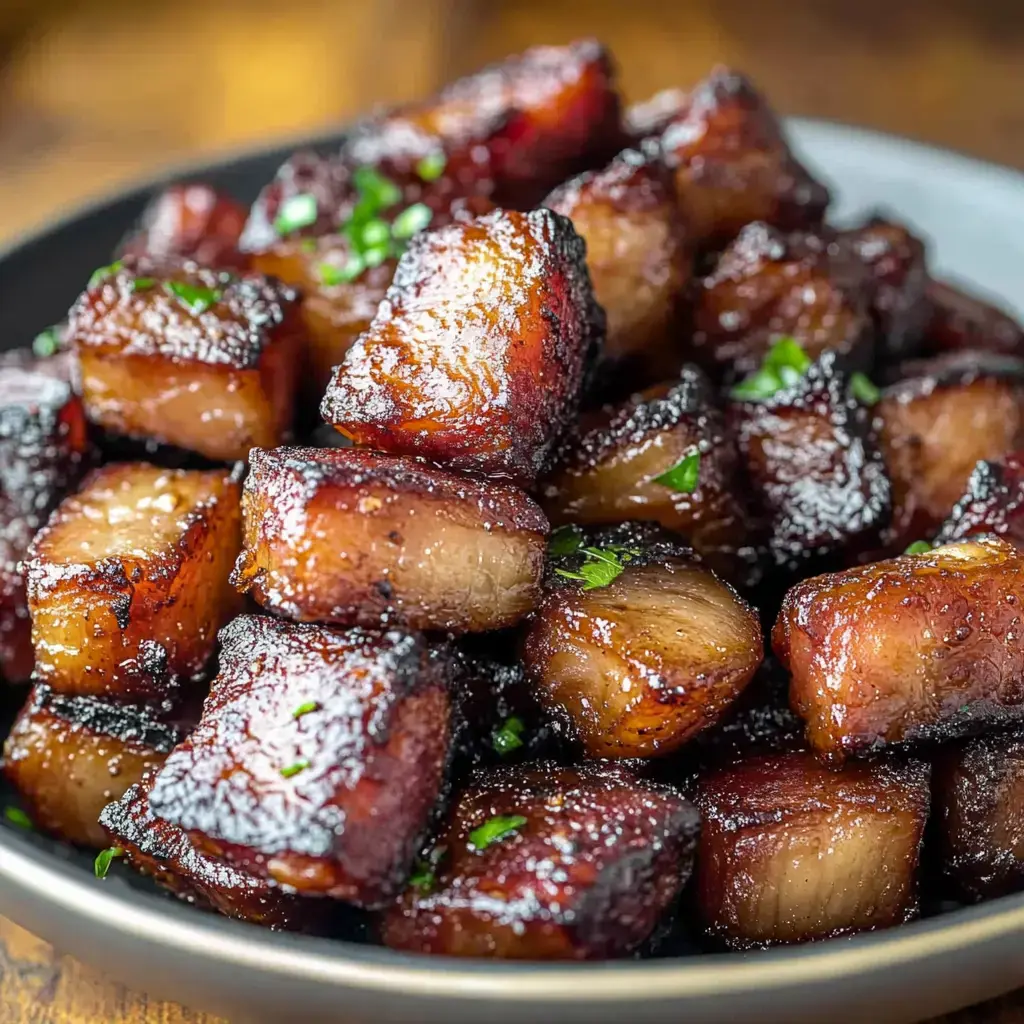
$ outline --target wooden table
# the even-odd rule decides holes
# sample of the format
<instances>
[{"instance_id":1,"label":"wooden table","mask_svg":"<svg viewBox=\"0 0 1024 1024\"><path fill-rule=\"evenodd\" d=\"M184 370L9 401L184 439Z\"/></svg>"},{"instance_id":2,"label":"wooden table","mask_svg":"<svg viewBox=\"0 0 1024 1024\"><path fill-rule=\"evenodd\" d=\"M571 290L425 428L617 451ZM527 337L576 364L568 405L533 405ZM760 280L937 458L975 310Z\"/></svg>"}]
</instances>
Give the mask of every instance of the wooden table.
<instances>
[{"instance_id":1,"label":"wooden table","mask_svg":"<svg viewBox=\"0 0 1024 1024\"><path fill-rule=\"evenodd\" d=\"M698 78L715 61L731 63L753 74L783 111L859 123L966 150L980 156L1024 167L1024 97L1019 70L1024 62L1024 27L1019 0L788 0L589 0L169 0L157 5L132 0L21 0L0 5L0 241L45 220L55 211L172 161L337 123L370 104L422 94L449 77L535 42L561 42L590 33L614 44L626 93L631 99ZM0 919L0 1024L214 1023L212 1018L153 1001L102 978ZM1024 994L947 1018L945 1024L1024 1024Z\"/></svg>"}]
</instances>

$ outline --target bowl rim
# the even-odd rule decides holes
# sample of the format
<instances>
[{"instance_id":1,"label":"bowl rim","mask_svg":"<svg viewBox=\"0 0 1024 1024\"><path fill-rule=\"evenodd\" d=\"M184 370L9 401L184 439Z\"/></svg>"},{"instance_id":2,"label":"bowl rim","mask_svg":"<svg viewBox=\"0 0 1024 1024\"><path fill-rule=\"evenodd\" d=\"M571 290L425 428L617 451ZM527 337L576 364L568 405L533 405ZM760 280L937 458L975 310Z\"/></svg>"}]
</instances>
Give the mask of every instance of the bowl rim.
<instances>
[{"instance_id":1,"label":"bowl rim","mask_svg":"<svg viewBox=\"0 0 1024 1024\"><path fill-rule=\"evenodd\" d=\"M54 909L135 940L274 977L378 994L461 1000L499 999L506 1003L628 1002L706 997L789 988L827 978L835 982L871 972L881 963L893 970L1024 930L1024 892L881 931L768 950L711 953L674 958L562 964L465 959L404 953L383 946L279 932L221 917L160 896L92 879L55 853L7 826L0 828L0 883ZM51 220L20 233L0 247L0 267L27 248L112 205L143 197L169 182L218 171L291 148L321 147L341 138L345 129L325 127L321 132L274 139L174 164L116 187L91 200L61 209ZM913 160L942 165L951 173L973 177L1024 192L1024 172L895 135L818 119L792 118L786 124L795 130L798 151L816 135L830 144L863 145L906 154Z\"/></svg>"}]
</instances>

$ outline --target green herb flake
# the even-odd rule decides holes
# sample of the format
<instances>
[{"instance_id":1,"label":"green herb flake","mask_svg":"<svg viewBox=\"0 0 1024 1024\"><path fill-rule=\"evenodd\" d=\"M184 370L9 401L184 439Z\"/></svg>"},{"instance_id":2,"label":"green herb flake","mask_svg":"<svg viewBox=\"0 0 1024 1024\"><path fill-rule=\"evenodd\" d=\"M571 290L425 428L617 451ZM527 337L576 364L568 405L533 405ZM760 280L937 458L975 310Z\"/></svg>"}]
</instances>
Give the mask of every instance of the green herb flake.
<instances>
[{"instance_id":1,"label":"green herb flake","mask_svg":"<svg viewBox=\"0 0 1024 1024\"><path fill-rule=\"evenodd\" d=\"M445 154L439 150L424 157L417 162L415 170L419 178L425 182L433 182L440 178L446 167L447 162Z\"/></svg>"},{"instance_id":2,"label":"green herb flake","mask_svg":"<svg viewBox=\"0 0 1024 1024\"><path fill-rule=\"evenodd\" d=\"M426 860L418 860L412 873L408 881L409 886L424 894L429 893L433 888L436 880L435 873L431 865Z\"/></svg>"},{"instance_id":3,"label":"green herb flake","mask_svg":"<svg viewBox=\"0 0 1024 1024\"><path fill-rule=\"evenodd\" d=\"M362 255L358 253L351 253L348 257L346 263L340 266L333 264L324 263L318 268L320 279L323 284L330 287L350 283L359 277L366 268L366 263Z\"/></svg>"},{"instance_id":4,"label":"green herb flake","mask_svg":"<svg viewBox=\"0 0 1024 1024\"><path fill-rule=\"evenodd\" d=\"M12 806L6 806L4 809L4 816L7 821L18 828L25 830L32 830L33 826L32 822L28 815L18 807Z\"/></svg>"},{"instance_id":5,"label":"green herb flake","mask_svg":"<svg viewBox=\"0 0 1024 1024\"><path fill-rule=\"evenodd\" d=\"M358 227L358 243L365 248L371 248L389 244L391 236L391 230L387 222L379 218L372 218Z\"/></svg>"},{"instance_id":6,"label":"green herb flake","mask_svg":"<svg viewBox=\"0 0 1024 1024\"><path fill-rule=\"evenodd\" d=\"M610 584L624 571L624 565L640 552L617 545L609 545L604 548L586 547L581 550L585 560L578 572L556 569L556 574L568 579L583 581L583 591L601 588Z\"/></svg>"},{"instance_id":7,"label":"green herb flake","mask_svg":"<svg viewBox=\"0 0 1024 1024\"><path fill-rule=\"evenodd\" d=\"M881 395L880 389L874 384L866 374L858 371L852 374L850 380L850 392L857 400L866 405L874 405L879 399Z\"/></svg>"},{"instance_id":8,"label":"green herb flake","mask_svg":"<svg viewBox=\"0 0 1024 1024\"><path fill-rule=\"evenodd\" d=\"M118 273L123 267L123 262L119 260L98 269L91 275L88 284L88 289L93 289L100 285L105 279Z\"/></svg>"},{"instance_id":9,"label":"green herb flake","mask_svg":"<svg viewBox=\"0 0 1024 1024\"><path fill-rule=\"evenodd\" d=\"M131 291L136 292L152 289L156 284L156 279L152 277L137 277L131 283Z\"/></svg>"},{"instance_id":10,"label":"green herb flake","mask_svg":"<svg viewBox=\"0 0 1024 1024\"><path fill-rule=\"evenodd\" d=\"M57 354L61 349L63 343L61 327L53 326L41 332L34 339L32 345L33 354L39 358L46 358Z\"/></svg>"},{"instance_id":11,"label":"green herb flake","mask_svg":"<svg viewBox=\"0 0 1024 1024\"><path fill-rule=\"evenodd\" d=\"M426 228L432 220L433 212L425 203L417 203L408 207L396 216L391 226L391 233L394 238L405 240Z\"/></svg>"},{"instance_id":12,"label":"green herb flake","mask_svg":"<svg viewBox=\"0 0 1024 1024\"><path fill-rule=\"evenodd\" d=\"M757 371L746 378L732 390L731 395L736 399L748 401L758 401L771 397L779 390L797 383L811 365L812 361L796 340L791 337L782 337L775 342L765 356L761 366Z\"/></svg>"},{"instance_id":13,"label":"green herb flake","mask_svg":"<svg viewBox=\"0 0 1024 1024\"><path fill-rule=\"evenodd\" d=\"M926 541L921 540L911 543L905 550L904 555L916 555L926 553L933 550L933 545Z\"/></svg>"},{"instance_id":14,"label":"green herb flake","mask_svg":"<svg viewBox=\"0 0 1024 1024\"><path fill-rule=\"evenodd\" d=\"M501 727L493 734L492 743L495 750L499 755L504 756L523 746L522 734L525 728L524 722L516 716L511 716L505 720Z\"/></svg>"},{"instance_id":15,"label":"green herb flake","mask_svg":"<svg viewBox=\"0 0 1024 1024\"><path fill-rule=\"evenodd\" d=\"M492 844L514 833L526 823L527 819L520 815L500 815L492 818L476 829L469 833L469 844L478 851L482 851Z\"/></svg>"},{"instance_id":16,"label":"green herb flake","mask_svg":"<svg viewBox=\"0 0 1024 1024\"><path fill-rule=\"evenodd\" d=\"M698 486L700 466L700 452L696 451L686 456L670 469L654 478L654 482L662 485L680 493L693 493Z\"/></svg>"},{"instance_id":17,"label":"green herb flake","mask_svg":"<svg viewBox=\"0 0 1024 1024\"><path fill-rule=\"evenodd\" d=\"M308 193L301 193L286 198L282 203L274 222L274 230L280 235L286 235L314 224L318 217L318 204L315 196Z\"/></svg>"},{"instance_id":18,"label":"green herb flake","mask_svg":"<svg viewBox=\"0 0 1024 1024\"><path fill-rule=\"evenodd\" d=\"M300 243L300 247L301 251L308 254L312 254L316 253L318 246L317 240L314 238L303 238Z\"/></svg>"},{"instance_id":19,"label":"green herb flake","mask_svg":"<svg viewBox=\"0 0 1024 1024\"><path fill-rule=\"evenodd\" d=\"M292 716L294 719L298 719L319 709L320 705L317 701L311 700L300 705L293 711Z\"/></svg>"},{"instance_id":20,"label":"green herb flake","mask_svg":"<svg viewBox=\"0 0 1024 1024\"><path fill-rule=\"evenodd\" d=\"M549 555L555 557L567 556L576 553L583 544L583 534L580 528L574 525L564 525L553 531L549 538L547 550Z\"/></svg>"},{"instance_id":21,"label":"green herb flake","mask_svg":"<svg viewBox=\"0 0 1024 1024\"><path fill-rule=\"evenodd\" d=\"M301 760L280 769L280 774L284 779L289 779L297 775L311 766L309 760Z\"/></svg>"},{"instance_id":22,"label":"green herb flake","mask_svg":"<svg viewBox=\"0 0 1024 1024\"><path fill-rule=\"evenodd\" d=\"M372 204L376 211L393 206L401 200L402 196L400 188L392 181L372 167L364 166L356 169L353 174L353 183L357 191L367 204Z\"/></svg>"},{"instance_id":23,"label":"green herb flake","mask_svg":"<svg viewBox=\"0 0 1024 1024\"><path fill-rule=\"evenodd\" d=\"M94 873L97 878L102 879L106 877L109 871L112 861L123 856L124 852L122 848L115 846L103 850L96 856L94 864Z\"/></svg>"},{"instance_id":24,"label":"green herb flake","mask_svg":"<svg viewBox=\"0 0 1024 1024\"><path fill-rule=\"evenodd\" d=\"M385 245L364 249L361 255L364 263L367 267L374 267L378 266L386 260L391 254L391 247L385 243Z\"/></svg>"},{"instance_id":25,"label":"green herb flake","mask_svg":"<svg viewBox=\"0 0 1024 1024\"><path fill-rule=\"evenodd\" d=\"M219 290L185 282L171 281L163 283L165 290L179 300L188 310L192 315L197 316L205 312L223 297Z\"/></svg>"}]
</instances>

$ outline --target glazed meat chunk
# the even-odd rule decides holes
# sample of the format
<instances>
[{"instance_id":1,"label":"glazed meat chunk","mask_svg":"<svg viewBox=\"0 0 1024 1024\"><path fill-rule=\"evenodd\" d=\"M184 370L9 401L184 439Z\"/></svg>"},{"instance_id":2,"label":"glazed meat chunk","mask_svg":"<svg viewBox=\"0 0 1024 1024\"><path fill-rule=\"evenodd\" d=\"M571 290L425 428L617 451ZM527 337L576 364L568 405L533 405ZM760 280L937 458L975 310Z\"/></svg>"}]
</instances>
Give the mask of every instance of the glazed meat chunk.
<instances>
[{"instance_id":1,"label":"glazed meat chunk","mask_svg":"<svg viewBox=\"0 0 1024 1024\"><path fill-rule=\"evenodd\" d=\"M187 831L200 853L221 859L243 871L311 895L329 895L367 908L383 903L401 886L443 787L451 741L450 683L455 665L449 650L410 633L349 631L243 615L221 631L220 667L196 730L173 751L157 775L149 798L153 814Z\"/></svg>"},{"instance_id":2,"label":"glazed meat chunk","mask_svg":"<svg viewBox=\"0 0 1024 1024\"><path fill-rule=\"evenodd\" d=\"M954 738L1001 721L1024 717L1024 632L1021 628L1021 603L1024 598L1024 556L1012 545L995 537L967 541L803 581L788 592L772 636L774 651L791 674L791 703L807 724L807 738L817 752L837 759L908 741Z\"/></svg>"},{"instance_id":3,"label":"glazed meat chunk","mask_svg":"<svg viewBox=\"0 0 1024 1024\"><path fill-rule=\"evenodd\" d=\"M966 350L984 351L1007 355L1024 356L1024 331L1017 320L1007 312L995 305L945 283L933 280L928 283L927 294L931 314L925 333L925 348L936 354Z\"/></svg>"},{"instance_id":4,"label":"glazed meat chunk","mask_svg":"<svg viewBox=\"0 0 1024 1024\"><path fill-rule=\"evenodd\" d=\"M81 368L82 393L89 417L110 431L176 445L216 460L244 459L254 445L273 446L285 436L291 425L296 384L304 343L298 318L297 296L291 289L258 275L236 276L228 272L203 269L192 263L176 265L126 259L98 272L70 312L69 331Z\"/></svg>"},{"instance_id":5,"label":"glazed meat chunk","mask_svg":"<svg viewBox=\"0 0 1024 1024\"><path fill-rule=\"evenodd\" d=\"M676 321L680 297L690 275L691 259L684 224L677 207L672 177L659 155L627 149L603 170L588 172L560 186L546 198L543 205L571 219L576 230L586 242L586 258L596 298L607 314L606 371L619 394L623 392L621 374L646 384L677 372L681 361L681 346Z\"/></svg>"},{"instance_id":6,"label":"glazed meat chunk","mask_svg":"<svg viewBox=\"0 0 1024 1024\"><path fill-rule=\"evenodd\" d=\"M97 818L110 801L118 800L128 788L141 780L144 774L160 765L181 736L178 729L143 706L109 703L90 697L67 697L38 683L14 724L4 746L3 772L29 813L34 826L67 841L98 848L107 846L106 836Z\"/></svg>"},{"instance_id":7,"label":"glazed meat chunk","mask_svg":"<svg viewBox=\"0 0 1024 1024\"><path fill-rule=\"evenodd\" d=\"M919 853L929 808L929 768L925 762L854 764L832 771L804 752L750 758L702 778L696 801L703 820L696 867L697 902L704 927L710 935L733 949L801 942L901 924L917 915L917 872Z\"/></svg>"},{"instance_id":8,"label":"glazed meat chunk","mask_svg":"<svg viewBox=\"0 0 1024 1024\"><path fill-rule=\"evenodd\" d=\"M757 614L730 588L671 539L638 523L576 537L568 553L554 558L543 602L524 640L524 659L529 677L541 702L564 723L589 757L645 757L672 752L704 728L714 723L752 678L764 654Z\"/></svg>"},{"instance_id":9,"label":"glazed meat chunk","mask_svg":"<svg viewBox=\"0 0 1024 1024\"><path fill-rule=\"evenodd\" d=\"M254 451L243 495L243 548L232 580L268 610L298 620L373 627L386 622L411 628L458 632L492 630L514 625L539 603L548 523L538 507L524 493L511 486L462 477L410 458L354 449L280 448Z\"/></svg>"},{"instance_id":10,"label":"glazed meat chunk","mask_svg":"<svg viewBox=\"0 0 1024 1024\"><path fill-rule=\"evenodd\" d=\"M603 330L603 314L595 302L584 260L584 245L568 220L543 208L527 214L500 212L415 236L400 261L396 277L369 330L351 348L335 374L320 408L324 419L357 443L404 455L421 456L451 467L531 483L576 409L586 370Z\"/></svg>"},{"instance_id":11,"label":"glazed meat chunk","mask_svg":"<svg viewBox=\"0 0 1024 1024\"><path fill-rule=\"evenodd\" d=\"M872 279L865 263L858 258L848 240L826 234L799 232L785 234L760 222L747 225L721 256L711 273L699 281L694 310L693 357L727 381L755 372L773 344L783 337L793 338L813 360L827 350L835 350L847 356L855 368L867 368L872 357L874 333L870 312Z\"/></svg>"},{"instance_id":12,"label":"glazed meat chunk","mask_svg":"<svg viewBox=\"0 0 1024 1024\"><path fill-rule=\"evenodd\" d=\"M935 544L943 544L977 535L992 534L1002 537L1024 549L1024 453L1017 452L996 460L979 462L968 480L967 489L939 530L935 540Z\"/></svg>"},{"instance_id":13,"label":"glazed meat chunk","mask_svg":"<svg viewBox=\"0 0 1024 1024\"><path fill-rule=\"evenodd\" d=\"M65 499L29 548L26 567L37 678L62 693L111 697L121 700L163 699L182 682L201 674L214 650L217 630L234 612L240 600L227 580L240 548L240 484L236 475L225 471L166 470L145 464L111 464L89 476L80 492Z\"/></svg>"},{"instance_id":14,"label":"glazed meat chunk","mask_svg":"<svg viewBox=\"0 0 1024 1024\"><path fill-rule=\"evenodd\" d=\"M602 959L628 955L649 937L675 903L690 872L698 822L694 808L671 788L640 780L622 765L596 763L573 768L543 762L477 772L459 799L428 867L417 872L412 886L383 920L383 942L394 948L422 953L524 960L569 960Z\"/></svg>"}]
</instances>

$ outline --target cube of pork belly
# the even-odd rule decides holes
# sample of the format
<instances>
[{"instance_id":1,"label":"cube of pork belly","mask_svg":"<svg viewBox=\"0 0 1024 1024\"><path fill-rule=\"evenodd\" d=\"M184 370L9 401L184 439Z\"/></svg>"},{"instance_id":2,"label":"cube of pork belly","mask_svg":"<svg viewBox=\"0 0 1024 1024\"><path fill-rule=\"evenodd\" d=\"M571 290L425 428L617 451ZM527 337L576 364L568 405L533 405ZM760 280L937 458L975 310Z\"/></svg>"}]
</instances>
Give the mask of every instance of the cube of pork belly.
<instances>
[{"instance_id":1,"label":"cube of pork belly","mask_svg":"<svg viewBox=\"0 0 1024 1024\"><path fill-rule=\"evenodd\" d=\"M458 801L435 850L433 866L420 871L411 887L384 919L381 936L388 947L417 952L472 957L545 960L603 959L627 955L649 938L674 905L690 873L699 818L691 805L671 788L638 779L624 766L605 763L566 768L547 761L529 765L476 772Z\"/></svg>"},{"instance_id":2,"label":"cube of pork belly","mask_svg":"<svg viewBox=\"0 0 1024 1024\"><path fill-rule=\"evenodd\" d=\"M925 334L925 346L928 351L936 353L965 350L975 350L1020 356L1024 355L1024 330L1016 318L997 306L945 283L931 280L927 292L931 315Z\"/></svg>"},{"instance_id":3,"label":"cube of pork belly","mask_svg":"<svg viewBox=\"0 0 1024 1024\"><path fill-rule=\"evenodd\" d=\"M118 252L119 256L150 256L158 259L177 258L190 259L203 266L244 269L248 260L239 251L239 241L249 213L243 205L207 184L197 182L172 185L155 195L144 210L138 226L122 243Z\"/></svg>"},{"instance_id":4,"label":"cube of pork belly","mask_svg":"<svg viewBox=\"0 0 1024 1024\"><path fill-rule=\"evenodd\" d=\"M161 699L204 670L215 647L217 629L233 615L241 600L227 581L240 546L240 481L229 471L166 470L139 463L109 465L89 476L80 492L64 500L28 550L26 565L37 678L60 692L132 700Z\"/></svg>"},{"instance_id":5,"label":"cube of pork belly","mask_svg":"<svg viewBox=\"0 0 1024 1024\"><path fill-rule=\"evenodd\" d=\"M892 491L883 457L872 426L870 409L851 393L851 380L834 352L826 352L793 383L762 399L738 400L730 406L728 421L737 442L752 492L770 522L769 551L775 564L792 572L818 558L830 562L874 546L890 518Z\"/></svg>"},{"instance_id":6,"label":"cube of pork belly","mask_svg":"<svg viewBox=\"0 0 1024 1024\"><path fill-rule=\"evenodd\" d=\"M1024 730L992 733L940 751L935 764L933 791L943 870L966 898L974 900L988 899L1024 889Z\"/></svg>"},{"instance_id":7,"label":"cube of pork belly","mask_svg":"<svg viewBox=\"0 0 1024 1024\"><path fill-rule=\"evenodd\" d=\"M790 703L807 723L807 738L818 752L838 759L906 741L955 738L997 722L1024 718L1024 634L1021 609L1024 598L1024 555L1010 543L994 538L981 538L805 580L787 592L772 638L774 651L791 674Z\"/></svg>"},{"instance_id":8,"label":"cube of pork belly","mask_svg":"<svg viewBox=\"0 0 1024 1024\"><path fill-rule=\"evenodd\" d=\"M812 177L792 154L779 120L753 84L741 74L720 67L685 96L676 114L662 127L673 100L671 94L659 101L662 113L633 112L630 121L647 131L660 129L660 146L670 167L674 169L681 208L696 240L707 246L724 244L750 222L761 220L787 230L819 224L830 199L827 189Z\"/></svg>"},{"instance_id":9,"label":"cube of pork belly","mask_svg":"<svg viewBox=\"0 0 1024 1024\"><path fill-rule=\"evenodd\" d=\"M514 487L462 477L412 459L356 449L281 448L270 451L254 450L243 496L243 547L233 578L235 585L269 610L296 620L367 626L395 623L409 628L457 632L494 630L514 625L539 604L548 524L543 514L528 496Z\"/></svg>"},{"instance_id":10,"label":"cube of pork belly","mask_svg":"<svg viewBox=\"0 0 1024 1024\"><path fill-rule=\"evenodd\" d=\"M1024 361L1010 357L967 351L913 364L913 375L887 388L874 409L880 442L892 483L893 517L888 549L899 552L914 541L931 538L965 490L970 475L979 461L995 459L1024 445Z\"/></svg>"},{"instance_id":11,"label":"cube of pork belly","mask_svg":"<svg viewBox=\"0 0 1024 1024\"><path fill-rule=\"evenodd\" d=\"M1024 453L1014 453L997 460L979 462L970 476L966 491L938 531L934 543L943 544L977 535L995 534L1024 549Z\"/></svg>"},{"instance_id":12,"label":"cube of pork belly","mask_svg":"<svg viewBox=\"0 0 1024 1024\"><path fill-rule=\"evenodd\" d=\"M327 902L305 899L294 890L245 872L197 849L183 830L155 816L150 808L148 796L152 783L152 775L132 786L117 802L109 804L100 815L100 823L110 843L120 850L129 865L188 903L213 909L228 917L260 924L273 930L314 930L331 906Z\"/></svg>"},{"instance_id":13,"label":"cube of pork belly","mask_svg":"<svg viewBox=\"0 0 1024 1024\"><path fill-rule=\"evenodd\" d=\"M681 361L681 349L676 322L679 300L692 268L685 227L677 207L672 177L659 155L627 149L601 171L588 172L560 186L543 201L547 207L569 218L586 243L586 258L596 298L607 314L607 336L604 353L619 394L625 392L620 374L631 373L642 385L677 372Z\"/></svg>"},{"instance_id":14,"label":"cube of pork belly","mask_svg":"<svg viewBox=\"0 0 1024 1024\"><path fill-rule=\"evenodd\" d=\"M563 721L589 757L643 758L671 752L718 719L751 679L763 657L761 630L755 610L675 542L640 523L579 536L575 552L555 559L543 602L524 640L524 663L541 704Z\"/></svg>"},{"instance_id":15,"label":"cube of pork belly","mask_svg":"<svg viewBox=\"0 0 1024 1024\"><path fill-rule=\"evenodd\" d=\"M225 271L203 269L194 264L153 264L145 260L126 260L107 269L72 306L68 328L80 363L83 398L90 418L113 432L156 439L220 460L245 459L251 446L274 446L290 431L295 389L304 346L295 291L259 275L237 277Z\"/></svg>"},{"instance_id":16,"label":"cube of pork belly","mask_svg":"<svg viewBox=\"0 0 1024 1024\"><path fill-rule=\"evenodd\" d=\"M828 349L844 353L856 368L868 368L873 352L874 331L870 314L872 279L865 263L859 259L848 240L826 234L796 232L787 235L762 223L749 224L723 253L711 273L699 281L694 311L693 355L697 361L729 380L755 372L771 345L781 337L793 337L813 360Z\"/></svg>"},{"instance_id":17,"label":"cube of pork belly","mask_svg":"<svg viewBox=\"0 0 1024 1024\"><path fill-rule=\"evenodd\" d=\"M752 524L740 498L737 450L714 403L714 394L702 372L687 365L677 383L653 387L619 406L584 415L576 431L568 436L556 467L542 478L539 487L540 501L554 524L612 524L630 520L655 522L684 536L713 569L737 584L748 583L758 569L749 542ZM694 468L692 481L686 467Z\"/></svg>"},{"instance_id":18,"label":"cube of pork belly","mask_svg":"<svg viewBox=\"0 0 1024 1024\"><path fill-rule=\"evenodd\" d=\"M242 870L313 895L329 895L369 908L393 896L404 879L442 791L451 744L450 682L456 665L448 648L410 633L347 631L245 615L221 631L220 673L213 682L197 729L171 754L156 777L149 799L153 814L185 829L201 852L227 861Z\"/></svg>"},{"instance_id":19,"label":"cube of pork belly","mask_svg":"<svg viewBox=\"0 0 1024 1024\"><path fill-rule=\"evenodd\" d=\"M543 465L553 445L575 414L588 363L595 356L603 328L603 313L594 299L584 259L584 245L568 220L543 208L527 214L502 211L415 236L399 263L396 277L369 330L351 347L328 388L321 407L323 418L357 443L400 454L425 457L448 466L511 479L528 486Z\"/></svg>"},{"instance_id":20,"label":"cube of pork belly","mask_svg":"<svg viewBox=\"0 0 1024 1024\"><path fill-rule=\"evenodd\" d=\"M857 764L830 771L806 752L750 758L702 778L696 800L702 819L696 871L698 909L707 932L733 949L802 942L901 924L917 915L916 878L920 847L929 808L929 768L925 762Z\"/></svg>"},{"instance_id":21,"label":"cube of pork belly","mask_svg":"<svg viewBox=\"0 0 1024 1024\"><path fill-rule=\"evenodd\" d=\"M68 841L97 848L107 846L106 836L98 821L101 810L161 763L183 734L145 706L107 703L90 697L67 697L37 683L14 724L4 746L3 770L36 827Z\"/></svg>"}]
</instances>

